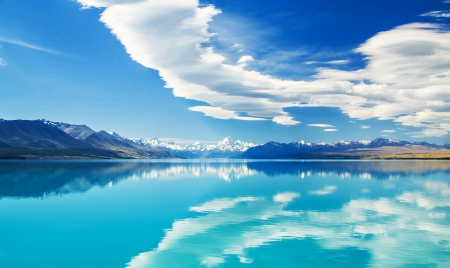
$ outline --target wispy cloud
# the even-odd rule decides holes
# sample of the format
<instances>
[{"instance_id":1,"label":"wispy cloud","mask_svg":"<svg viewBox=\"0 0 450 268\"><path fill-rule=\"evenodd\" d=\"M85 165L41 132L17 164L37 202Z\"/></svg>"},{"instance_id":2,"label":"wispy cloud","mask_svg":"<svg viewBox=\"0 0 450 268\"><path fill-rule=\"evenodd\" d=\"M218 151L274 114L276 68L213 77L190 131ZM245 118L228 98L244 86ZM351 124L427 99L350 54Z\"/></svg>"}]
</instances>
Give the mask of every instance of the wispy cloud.
<instances>
[{"instance_id":1,"label":"wispy cloud","mask_svg":"<svg viewBox=\"0 0 450 268\"><path fill-rule=\"evenodd\" d=\"M368 129L371 127L368 125L361 125L360 128L363 129Z\"/></svg>"},{"instance_id":2,"label":"wispy cloud","mask_svg":"<svg viewBox=\"0 0 450 268\"><path fill-rule=\"evenodd\" d=\"M350 62L349 60L334 60L330 61L324 61L326 62L318 61L307 61L304 63L308 65L317 64L325 64L338 65L342 65L346 64Z\"/></svg>"},{"instance_id":3,"label":"wispy cloud","mask_svg":"<svg viewBox=\"0 0 450 268\"><path fill-rule=\"evenodd\" d=\"M335 60L331 61L325 62L329 64L340 65L346 64L350 62L349 60Z\"/></svg>"},{"instance_id":4,"label":"wispy cloud","mask_svg":"<svg viewBox=\"0 0 450 268\"><path fill-rule=\"evenodd\" d=\"M319 68L311 81L299 81L283 79L244 69L246 63L230 63L225 55L216 52L210 40L216 34L210 32L209 24L221 11L211 5L200 5L198 0L149 1L145 0L128 1L122 0L78 0L82 5L104 8L100 19L124 45L131 58L146 67L158 70L167 87L173 89L174 96L205 102L205 106L192 107L191 110L201 112L208 116L221 119L256 120L270 120L281 125L292 125L300 123L284 109L291 107L336 107L352 118L359 119L377 118L383 120L393 120L407 126L418 127L419 131L409 134L416 136L442 136L450 133L450 124L443 118L450 118L450 114L445 107L450 107L450 93L447 88L450 83L450 31L438 24L412 23L378 33L354 50L367 59L367 66L359 70L351 71L329 68ZM345 63L345 59L328 62L336 67ZM264 60L254 58L258 63Z\"/></svg>"},{"instance_id":5,"label":"wispy cloud","mask_svg":"<svg viewBox=\"0 0 450 268\"><path fill-rule=\"evenodd\" d=\"M448 11L433 11L422 14L420 16L428 17L443 18L450 18L450 11L446 10ZM450 3L450 2L444 2L446 3Z\"/></svg>"},{"instance_id":6,"label":"wispy cloud","mask_svg":"<svg viewBox=\"0 0 450 268\"><path fill-rule=\"evenodd\" d=\"M397 131L393 130L382 130L382 132L387 133L393 133Z\"/></svg>"},{"instance_id":7,"label":"wispy cloud","mask_svg":"<svg viewBox=\"0 0 450 268\"><path fill-rule=\"evenodd\" d=\"M32 44L19 40L9 38L1 36L0 37L0 42L8 43L11 44L16 45L34 50L40 51L52 54L61 56L65 56L69 57L76 58L76 57L59 51L46 48Z\"/></svg>"},{"instance_id":8,"label":"wispy cloud","mask_svg":"<svg viewBox=\"0 0 450 268\"><path fill-rule=\"evenodd\" d=\"M307 124L307 126L315 127L324 128L323 132L335 132L339 131L335 128L335 126L327 124Z\"/></svg>"},{"instance_id":9,"label":"wispy cloud","mask_svg":"<svg viewBox=\"0 0 450 268\"><path fill-rule=\"evenodd\" d=\"M307 126L317 127L324 128L334 128L335 126L327 124L307 124Z\"/></svg>"}]
</instances>

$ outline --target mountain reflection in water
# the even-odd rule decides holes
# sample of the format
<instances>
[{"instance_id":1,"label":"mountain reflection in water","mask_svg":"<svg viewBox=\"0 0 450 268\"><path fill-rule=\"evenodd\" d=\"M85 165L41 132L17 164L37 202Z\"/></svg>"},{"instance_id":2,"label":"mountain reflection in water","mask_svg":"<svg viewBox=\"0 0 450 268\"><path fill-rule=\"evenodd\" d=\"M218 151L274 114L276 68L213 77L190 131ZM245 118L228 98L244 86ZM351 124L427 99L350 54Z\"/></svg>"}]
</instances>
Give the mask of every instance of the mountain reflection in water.
<instances>
[{"instance_id":1,"label":"mountain reflection in water","mask_svg":"<svg viewBox=\"0 0 450 268\"><path fill-rule=\"evenodd\" d=\"M0 161L0 222L0 267L168 267L173 268L184 267L447 267L450 262L450 161L276 161L218 160L187 161L181 160L132 161Z\"/></svg>"},{"instance_id":2,"label":"mountain reflection in water","mask_svg":"<svg viewBox=\"0 0 450 268\"><path fill-rule=\"evenodd\" d=\"M95 186L111 186L122 180L133 179L169 179L184 175L203 177L212 175L217 176L227 181L235 180L260 174L271 176L286 175L298 176L302 178L310 176L336 176L340 178L383 179L409 177L416 175L426 175L438 172L450 173L450 162L446 161L308 161L304 162L298 161L182 161L154 161L150 162L134 161L117 162L113 161L49 161L9 162L0 162L0 197L39 197L72 193L84 192Z\"/></svg>"}]
</instances>

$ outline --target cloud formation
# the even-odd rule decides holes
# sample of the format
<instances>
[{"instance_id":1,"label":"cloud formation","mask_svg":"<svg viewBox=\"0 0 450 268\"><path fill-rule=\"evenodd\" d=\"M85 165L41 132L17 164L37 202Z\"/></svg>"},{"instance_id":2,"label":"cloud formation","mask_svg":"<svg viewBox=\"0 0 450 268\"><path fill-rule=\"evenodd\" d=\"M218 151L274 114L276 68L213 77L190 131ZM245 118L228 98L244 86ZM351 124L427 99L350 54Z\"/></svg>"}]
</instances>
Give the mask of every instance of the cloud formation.
<instances>
[{"instance_id":1,"label":"cloud formation","mask_svg":"<svg viewBox=\"0 0 450 268\"><path fill-rule=\"evenodd\" d=\"M198 0L179 0L161 1L139 0L77 0L85 7L105 8L100 19L124 45L131 58L146 67L158 70L167 87L173 89L174 96L205 102L205 106L192 107L191 110L201 112L208 116L221 119L256 120L270 120L281 125L293 125L301 123L284 110L289 107L336 107L354 119L378 118L384 120L393 120L407 126L417 127L421 130L409 134L415 137L447 135L450 131L450 93L447 88L450 83L450 32L437 24L421 23L412 23L379 33L357 48L355 52L364 55L367 61L367 67L353 72L320 67L314 81L302 81L284 80L247 69L247 63L257 59L244 55L236 64L227 63L226 56L216 53L209 42L214 33L209 32L209 24L221 11L212 5L200 5ZM345 60L329 61L333 65L346 64Z\"/></svg>"}]
</instances>

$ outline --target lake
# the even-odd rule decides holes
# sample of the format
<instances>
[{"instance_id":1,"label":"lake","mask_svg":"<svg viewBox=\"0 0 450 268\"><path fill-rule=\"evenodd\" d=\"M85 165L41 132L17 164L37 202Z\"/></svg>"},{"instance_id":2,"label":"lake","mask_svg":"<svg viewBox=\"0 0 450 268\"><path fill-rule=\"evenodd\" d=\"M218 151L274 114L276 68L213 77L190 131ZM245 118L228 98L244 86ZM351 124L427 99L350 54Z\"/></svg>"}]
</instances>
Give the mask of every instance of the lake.
<instances>
[{"instance_id":1,"label":"lake","mask_svg":"<svg viewBox=\"0 0 450 268\"><path fill-rule=\"evenodd\" d=\"M275 161L225 160L172 160L74 161L0 161L0 267L184 267L450 267L450 161Z\"/></svg>"}]
</instances>

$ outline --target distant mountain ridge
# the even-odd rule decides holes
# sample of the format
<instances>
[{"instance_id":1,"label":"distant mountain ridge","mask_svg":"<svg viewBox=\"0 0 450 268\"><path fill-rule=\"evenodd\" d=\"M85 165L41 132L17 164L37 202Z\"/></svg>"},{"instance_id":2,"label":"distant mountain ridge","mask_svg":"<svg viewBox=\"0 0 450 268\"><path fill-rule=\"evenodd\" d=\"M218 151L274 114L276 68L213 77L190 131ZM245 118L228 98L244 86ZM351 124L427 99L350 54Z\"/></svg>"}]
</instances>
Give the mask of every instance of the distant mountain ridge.
<instances>
[{"instance_id":1,"label":"distant mountain ridge","mask_svg":"<svg viewBox=\"0 0 450 268\"><path fill-rule=\"evenodd\" d=\"M414 142L404 141L382 138L378 138L373 140L347 141L341 140L335 143L307 143L303 141L288 143L269 142L263 145L253 147L244 152L240 157L243 158L254 158L261 159L266 158L270 159L287 158L353 158L376 157L382 155L392 155L405 154L424 153L431 151L446 153L450 153L450 144L440 145L432 144L424 142Z\"/></svg>"},{"instance_id":2,"label":"distant mountain ridge","mask_svg":"<svg viewBox=\"0 0 450 268\"><path fill-rule=\"evenodd\" d=\"M355 159L366 158L429 158L436 157L442 159L450 159L450 144L439 145L422 142L413 142L379 138L373 140L347 141L341 140L335 143L308 143L304 141L287 143L270 142L260 145L233 139L228 137L214 145L209 145L198 142L186 145L161 141L156 138L149 139L135 138L126 138L114 132L99 131L97 132L85 125L76 125L60 122L55 122L44 119L32 120L8 120L0 119L0 158L116 158L228 158L271 159L300 159L333 158Z\"/></svg>"}]
</instances>

